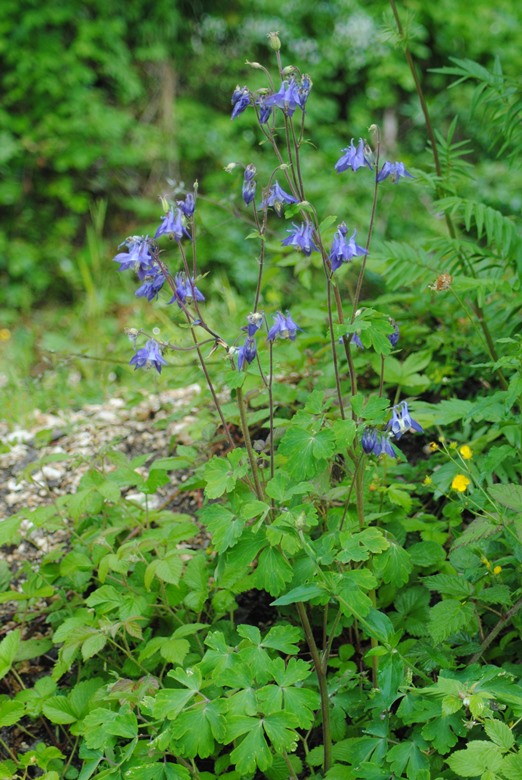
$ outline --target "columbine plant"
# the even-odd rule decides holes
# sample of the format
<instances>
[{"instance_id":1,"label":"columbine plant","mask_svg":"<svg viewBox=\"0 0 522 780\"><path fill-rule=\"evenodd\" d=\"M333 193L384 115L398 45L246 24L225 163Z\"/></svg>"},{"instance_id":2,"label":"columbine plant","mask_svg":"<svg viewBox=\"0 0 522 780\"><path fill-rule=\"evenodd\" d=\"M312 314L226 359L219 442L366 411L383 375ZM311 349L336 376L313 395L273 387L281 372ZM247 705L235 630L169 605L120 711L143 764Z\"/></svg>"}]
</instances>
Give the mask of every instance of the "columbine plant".
<instances>
[{"instance_id":1,"label":"columbine plant","mask_svg":"<svg viewBox=\"0 0 522 780\"><path fill-rule=\"evenodd\" d=\"M269 38L277 61L277 82L264 67L268 85L256 92L239 85L232 94L232 121L248 110L255 119L262 138L274 151L275 167L268 181L259 184L255 163L248 161L243 167L242 199L254 222L259 243L259 272L250 312L237 332L223 332L206 320L204 287L197 249L197 189L178 202L164 203L165 214L153 238L131 236L115 259L121 271L135 271L140 284L135 294L153 303L166 287L174 320L181 316L190 330L192 345L184 348L149 336L129 361L134 367L161 370L180 348L196 351L229 449L228 455L212 458L202 469L208 502L199 513L213 540L216 585L236 594L251 589L268 592L291 625L294 615L287 607L293 604L307 649L298 671L287 658L278 668L289 680L283 699L275 689L286 684L273 672L253 674L254 699L242 703L227 729L213 732L219 744L235 746L231 755L241 776L268 769L276 755L282 755L295 778L290 757L300 742L308 752L308 739L314 724L322 729L324 772L332 766L332 694L326 683L333 647L349 635L361 649L367 641L373 686L378 687L388 672L394 650L399 678L416 667L398 646L398 636L389 618L377 608L376 588L386 581L392 547L397 544L392 527L375 523L383 514L372 505L366 473L398 457L397 443L408 433L422 433L422 427L411 415L407 400L391 405L384 393L384 358L398 345L399 327L388 316L369 307L359 308L366 266L371 260L371 244L380 187L412 177L402 162L383 161L378 127L369 128L373 146L362 138L344 148L333 169L342 176L371 176L374 183L373 203L367 226L350 226L342 219L332 237L327 229L335 217L322 221L308 197L302 174L301 159L307 105L312 89L312 79L294 66L282 66L279 37L274 33ZM274 355L286 341L298 343L308 326L304 318L296 323L290 311L267 311L263 299L264 272L271 259L266 243L267 227L280 235L281 251L320 255L324 285L324 315L333 381L330 388L315 391L293 417L276 426L276 413L280 408ZM228 384L237 404L241 436L234 435L222 408L222 387L216 387L203 353L209 346L231 362ZM372 398L359 394L353 349L373 349L381 358L380 384ZM252 444L247 398L242 389L246 380L266 398L267 416L266 440ZM231 710L235 686L218 665L214 675L221 713ZM183 688L188 673L200 675L224 637L213 633L208 640L209 652L189 670L179 670L176 679ZM338 270L349 265L355 282L350 300ZM282 217L295 219L289 229L281 228ZM254 746L248 733L259 726L258 739ZM274 719L282 711L281 733L277 732ZM262 693L272 685L277 701ZM291 705L305 694L306 707ZM365 231L367 240L359 245L355 238ZM240 641L237 633L229 641Z\"/></svg>"}]
</instances>

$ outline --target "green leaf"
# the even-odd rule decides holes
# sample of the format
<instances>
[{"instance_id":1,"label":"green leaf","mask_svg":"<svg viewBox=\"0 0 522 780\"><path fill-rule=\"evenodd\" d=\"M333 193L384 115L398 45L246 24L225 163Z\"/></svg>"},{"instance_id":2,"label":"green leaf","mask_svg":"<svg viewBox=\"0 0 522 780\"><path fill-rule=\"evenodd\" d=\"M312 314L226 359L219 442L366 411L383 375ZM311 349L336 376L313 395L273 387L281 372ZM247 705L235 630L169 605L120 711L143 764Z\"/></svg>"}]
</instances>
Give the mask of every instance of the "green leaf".
<instances>
[{"instance_id":1,"label":"green leaf","mask_svg":"<svg viewBox=\"0 0 522 780\"><path fill-rule=\"evenodd\" d=\"M61 724L68 724L76 722L78 719L72 705L67 696L52 696L43 704L43 713L52 723Z\"/></svg>"},{"instance_id":2,"label":"green leaf","mask_svg":"<svg viewBox=\"0 0 522 780\"><path fill-rule=\"evenodd\" d=\"M286 432L282 439L278 449L279 453L288 459L286 466L290 473L300 479L308 479L314 476L326 465L326 461L334 454L335 436L331 430L322 430L316 433L292 425Z\"/></svg>"},{"instance_id":3,"label":"green leaf","mask_svg":"<svg viewBox=\"0 0 522 780\"><path fill-rule=\"evenodd\" d=\"M504 751L508 751L515 745L515 739L512 730L504 723L498 720L489 720L484 722L484 728L489 738Z\"/></svg>"},{"instance_id":4,"label":"green leaf","mask_svg":"<svg viewBox=\"0 0 522 780\"><path fill-rule=\"evenodd\" d=\"M0 643L0 679L2 679L9 671L14 662L19 649L21 638L20 629L15 629L7 634Z\"/></svg>"},{"instance_id":5,"label":"green leaf","mask_svg":"<svg viewBox=\"0 0 522 780\"><path fill-rule=\"evenodd\" d=\"M159 579L170 584L177 585L179 582L183 569L183 561L179 550L173 550L164 557L158 560L155 569L155 576Z\"/></svg>"},{"instance_id":6,"label":"green leaf","mask_svg":"<svg viewBox=\"0 0 522 780\"><path fill-rule=\"evenodd\" d=\"M476 629L476 617L472 603L462 603L454 599L445 599L430 609L429 629L431 637L436 644L446 640L450 636L458 631L472 627Z\"/></svg>"},{"instance_id":7,"label":"green leaf","mask_svg":"<svg viewBox=\"0 0 522 780\"><path fill-rule=\"evenodd\" d=\"M262 646L268 648L274 649L285 655L292 655L299 652L298 644L302 638L302 634L301 629L295 626L278 623L270 629L262 641Z\"/></svg>"},{"instance_id":8,"label":"green leaf","mask_svg":"<svg viewBox=\"0 0 522 780\"><path fill-rule=\"evenodd\" d=\"M264 729L272 744L276 752L280 754L283 751L292 752L296 749L297 741L297 734L292 727L296 722L295 716L292 713L285 711L271 713L263 718L263 723Z\"/></svg>"},{"instance_id":9,"label":"green leaf","mask_svg":"<svg viewBox=\"0 0 522 780\"><path fill-rule=\"evenodd\" d=\"M229 718L228 739L231 741L248 731L247 735L231 753L230 758L235 764L240 775L247 776L255 772L256 766L262 773L272 765L272 755L264 735L262 721L256 718L247 717L243 716L239 718Z\"/></svg>"},{"instance_id":10,"label":"green leaf","mask_svg":"<svg viewBox=\"0 0 522 780\"><path fill-rule=\"evenodd\" d=\"M306 584L297 587L270 603L273 606L283 606L295 603L307 602L320 596L325 596L325 589L315 584Z\"/></svg>"},{"instance_id":11,"label":"green leaf","mask_svg":"<svg viewBox=\"0 0 522 780\"><path fill-rule=\"evenodd\" d=\"M517 511L522 511L522 486L515 484L496 484L491 486L487 489L490 496L504 506Z\"/></svg>"},{"instance_id":12,"label":"green leaf","mask_svg":"<svg viewBox=\"0 0 522 780\"><path fill-rule=\"evenodd\" d=\"M489 770L493 772L498 772L503 762L501 749L498 746L486 741L472 741L467 746L465 750L456 751L447 759L447 763L454 772L461 777L473 777L482 776L485 771Z\"/></svg>"},{"instance_id":13,"label":"green leaf","mask_svg":"<svg viewBox=\"0 0 522 780\"><path fill-rule=\"evenodd\" d=\"M293 568L279 550L269 547L262 551L259 556L256 570L253 576L256 587L265 590L273 596L278 596L284 590L286 583L292 579L293 575Z\"/></svg>"},{"instance_id":14,"label":"green leaf","mask_svg":"<svg viewBox=\"0 0 522 780\"><path fill-rule=\"evenodd\" d=\"M2 696L0 699L0 728L4 728L13 725L19 721L24 717L24 703L17 701L7 700Z\"/></svg>"},{"instance_id":15,"label":"green leaf","mask_svg":"<svg viewBox=\"0 0 522 780\"><path fill-rule=\"evenodd\" d=\"M429 761L426 755L414 741L406 741L394 746L388 752L387 759L393 772L398 776L402 776L405 769L409 780L420 780L423 776L423 771L429 770Z\"/></svg>"},{"instance_id":16,"label":"green leaf","mask_svg":"<svg viewBox=\"0 0 522 780\"><path fill-rule=\"evenodd\" d=\"M376 576L380 578L386 583L393 583L396 587L400 587L406 584L413 569L413 565L409 553L396 542L390 539L390 547L381 554L373 559L373 565Z\"/></svg>"},{"instance_id":17,"label":"green leaf","mask_svg":"<svg viewBox=\"0 0 522 780\"><path fill-rule=\"evenodd\" d=\"M207 483L205 491L208 498L217 498L225 493L233 490L238 480L247 474L248 470L248 466L244 458L244 450L238 448L229 453L226 458L222 458L215 456L206 464L203 473L205 479Z\"/></svg>"},{"instance_id":18,"label":"green leaf","mask_svg":"<svg viewBox=\"0 0 522 780\"><path fill-rule=\"evenodd\" d=\"M519 780L522 776L522 755L519 751L518 753L505 756L502 761L500 768L501 776L507 780Z\"/></svg>"}]
</instances>

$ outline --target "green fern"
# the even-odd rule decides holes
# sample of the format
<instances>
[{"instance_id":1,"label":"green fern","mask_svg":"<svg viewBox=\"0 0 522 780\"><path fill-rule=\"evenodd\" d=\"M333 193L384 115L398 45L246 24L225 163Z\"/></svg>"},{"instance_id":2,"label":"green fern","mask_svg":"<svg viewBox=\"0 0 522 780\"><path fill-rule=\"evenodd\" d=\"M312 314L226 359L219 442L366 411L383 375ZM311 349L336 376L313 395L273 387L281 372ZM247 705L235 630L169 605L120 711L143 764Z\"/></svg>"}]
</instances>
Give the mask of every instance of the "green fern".
<instances>
[{"instance_id":1,"label":"green fern","mask_svg":"<svg viewBox=\"0 0 522 780\"><path fill-rule=\"evenodd\" d=\"M453 217L457 216L461 218L468 233L474 225L479 240L485 237L489 247L494 245L502 258L508 257L518 242L518 236L514 223L507 217L497 210L480 202L453 196L441 199L435 204L444 214L449 214Z\"/></svg>"},{"instance_id":2,"label":"green fern","mask_svg":"<svg viewBox=\"0 0 522 780\"><path fill-rule=\"evenodd\" d=\"M469 80L478 82L473 93L471 104L472 116L482 112L481 121L486 125L490 139L490 148L496 149L496 156L519 162L522 149L522 100L519 84L503 74L500 59L496 59L491 71L469 59L450 58L455 66L433 69L433 72L459 77L451 86L452 88Z\"/></svg>"}]
</instances>

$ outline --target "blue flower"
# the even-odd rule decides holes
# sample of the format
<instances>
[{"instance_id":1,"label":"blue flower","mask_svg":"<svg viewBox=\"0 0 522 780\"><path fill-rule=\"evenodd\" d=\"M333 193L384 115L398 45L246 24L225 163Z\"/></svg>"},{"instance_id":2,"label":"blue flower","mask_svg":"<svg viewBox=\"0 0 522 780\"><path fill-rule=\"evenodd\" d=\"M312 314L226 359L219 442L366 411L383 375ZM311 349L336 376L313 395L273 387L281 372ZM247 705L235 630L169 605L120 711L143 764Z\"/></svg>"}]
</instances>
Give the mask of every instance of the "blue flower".
<instances>
[{"instance_id":1,"label":"blue flower","mask_svg":"<svg viewBox=\"0 0 522 780\"><path fill-rule=\"evenodd\" d=\"M373 428L366 428L361 437L361 444L363 451L367 454L372 454L378 457L381 455L386 454L393 458L397 457L395 452L391 444L390 439L388 434L379 432Z\"/></svg>"},{"instance_id":2,"label":"blue flower","mask_svg":"<svg viewBox=\"0 0 522 780\"><path fill-rule=\"evenodd\" d=\"M332 270L333 273L344 263L348 262L354 257L368 254L367 250L355 243L356 232L355 230L350 238L346 241L347 229L345 223L342 223L338 228L334 236L332 247L329 257Z\"/></svg>"},{"instance_id":3,"label":"blue flower","mask_svg":"<svg viewBox=\"0 0 522 780\"><path fill-rule=\"evenodd\" d=\"M395 183L397 183L401 177L415 178L405 169L403 162L397 162L393 163L386 161L377 176L377 181L380 182L385 180L390 174L393 178Z\"/></svg>"},{"instance_id":4,"label":"blue flower","mask_svg":"<svg viewBox=\"0 0 522 780\"><path fill-rule=\"evenodd\" d=\"M293 196L285 192L281 187L277 181L275 181L270 188L267 196L262 201L261 208L273 207L279 217L282 215L282 210L283 204L298 203L299 201Z\"/></svg>"},{"instance_id":5,"label":"blue flower","mask_svg":"<svg viewBox=\"0 0 522 780\"><path fill-rule=\"evenodd\" d=\"M237 350L237 367L239 371L241 371L245 363L250 364L255 359L257 352L256 342L255 339L248 336L242 346Z\"/></svg>"},{"instance_id":6,"label":"blue flower","mask_svg":"<svg viewBox=\"0 0 522 780\"><path fill-rule=\"evenodd\" d=\"M250 92L246 86L242 87L238 85L234 91L231 101L233 108L231 119L235 119L240 114L250 105Z\"/></svg>"},{"instance_id":7,"label":"blue flower","mask_svg":"<svg viewBox=\"0 0 522 780\"><path fill-rule=\"evenodd\" d=\"M193 193L188 193L184 200L177 201L178 206L186 217L189 218L193 216L195 209L195 198Z\"/></svg>"},{"instance_id":8,"label":"blue flower","mask_svg":"<svg viewBox=\"0 0 522 780\"><path fill-rule=\"evenodd\" d=\"M268 333L267 340L273 342L278 336L283 339L295 340L298 330L302 332L302 330L292 319L288 311L287 311L285 317L281 312L277 312L274 316L275 323L270 329Z\"/></svg>"},{"instance_id":9,"label":"blue flower","mask_svg":"<svg viewBox=\"0 0 522 780\"><path fill-rule=\"evenodd\" d=\"M142 237L135 236L126 239L120 246L126 246L130 251L119 253L112 259L116 262L120 263L119 271L123 271L131 269L137 272L144 272L150 269L152 265L152 257L150 251L150 239L147 237Z\"/></svg>"},{"instance_id":10,"label":"blue flower","mask_svg":"<svg viewBox=\"0 0 522 780\"><path fill-rule=\"evenodd\" d=\"M135 294L138 297L145 297L149 302L158 297L159 292L163 286L165 281L165 277L159 268L156 272L145 277L143 283L136 291Z\"/></svg>"},{"instance_id":11,"label":"blue flower","mask_svg":"<svg viewBox=\"0 0 522 780\"><path fill-rule=\"evenodd\" d=\"M397 440L400 440L403 434L411 430L422 433L423 429L418 422L411 418L408 408L407 402L403 401L400 405L394 406L392 410L392 418L388 423L387 428Z\"/></svg>"},{"instance_id":12,"label":"blue flower","mask_svg":"<svg viewBox=\"0 0 522 780\"><path fill-rule=\"evenodd\" d=\"M149 369L153 366L160 374L162 370L162 365L167 365L167 361L165 361L161 353L159 345L154 339L150 339L143 348L137 351L130 361L130 365L134 365L135 369L140 368L144 368Z\"/></svg>"},{"instance_id":13,"label":"blue flower","mask_svg":"<svg viewBox=\"0 0 522 780\"><path fill-rule=\"evenodd\" d=\"M282 246L292 246L301 251L306 255L309 256L312 251L319 251L312 238L313 226L310 222L305 222L298 226L293 223L293 230L287 230L291 235L282 241Z\"/></svg>"},{"instance_id":14,"label":"blue flower","mask_svg":"<svg viewBox=\"0 0 522 780\"><path fill-rule=\"evenodd\" d=\"M245 205L249 205L254 200L256 192L256 184L255 180L256 168L253 164L248 164L245 169L242 190L242 195Z\"/></svg>"},{"instance_id":15,"label":"blue flower","mask_svg":"<svg viewBox=\"0 0 522 780\"><path fill-rule=\"evenodd\" d=\"M361 437L361 444L363 451L367 454L373 453L375 447L378 441L378 437L377 432L374 428L366 428Z\"/></svg>"},{"instance_id":16,"label":"blue flower","mask_svg":"<svg viewBox=\"0 0 522 780\"><path fill-rule=\"evenodd\" d=\"M178 241L180 241L183 236L190 238L190 234L183 225L182 212L180 208L174 209L170 209L167 214L163 218L163 222L157 230L154 237L156 239L163 235L168 235Z\"/></svg>"},{"instance_id":17,"label":"blue flower","mask_svg":"<svg viewBox=\"0 0 522 780\"><path fill-rule=\"evenodd\" d=\"M178 273L175 277L175 292L169 303L177 302L178 306L191 304L193 300L200 302L205 300L204 296L195 285L193 277L189 281L184 273Z\"/></svg>"},{"instance_id":18,"label":"blue flower","mask_svg":"<svg viewBox=\"0 0 522 780\"><path fill-rule=\"evenodd\" d=\"M350 168L355 172L361 167L366 166L372 171L372 165L365 152L365 145L363 139L360 139L356 148L352 137L350 146L342 150L345 154L339 159L335 165L335 169L338 173L343 172L349 168Z\"/></svg>"},{"instance_id":19,"label":"blue flower","mask_svg":"<svg viewBox=\"0 0 522 780\"><path fill-rule=\"evenodd\" d=\"M301 100L296 80L294 78L283 81L278 92L264 99L264 107L269 108L278 107L284 111L288 116L292 116L297 107L302 107Z\"/></svg>"},{"instance_id":20,"label":"blue flower","mask_svg":"<svg viewBox=\"0 0 522 780\"><path fill-rule=\"evenodd\" d=\"M394 330L391 334L388 335L388 338L392 347L395 347L398 343L400 332L399 328L396 322L390 316L389 321L392 326L393 326Z\"/></svg>"},{"instance_id":21,"label":"blue flower","mask_svg":"<svg viewBox=\"0 0 522 780\"><path fill-rule=\"evenodd\" d=\"M358 333L354 333L350 341L355 347L359 349L364 350L365 348L362 342Z\"/></svg>"},{"instance_id":22,"label":"blue flower","mask_svg":"<svg viewBox=\"0 0 522 780\"><path fill-rule=\"evenodd\" d=\"M301 83L298 88L299 100L300 107L304 111L307 100L313 85L313 83L308 75L304 74L301 79Z\"/></svg>"},{"instance_id":23,"label":"blue flower","mask_svg":"<svg viewBox=\"0 0 522 780\"><path fill-rule=\"evenodd\" d=\"M262 95L255 101L259 108L259 120L260 124L265 124L268 120L272 114L272 108L270 105L266 105L267 95Z\"/></svg>"},{"instance_id":24,"label":"blue flower","mask_svg":"<svg viewBox=\"0 0 522 780\"><path fill-rule=\"evenodd\" d=\"M381 455L386 454L393 458L397 457L389 438L387 434L383 433L379 435L376 443L373 450L373 454L377 456Z\"/></svg>"},{"instance_id":25,"label":"blue flower","mask_svg":"<svg viewBox=\"0 0 522 780\"><path fill-rule=\"evenodd\" d=\"M251 312L247 317L248 325L242 329L247 331L249 337L254 336L256 332L260 329L264 321L264 317L262 313L258 312Z\"/></svg>"}]
</instances>

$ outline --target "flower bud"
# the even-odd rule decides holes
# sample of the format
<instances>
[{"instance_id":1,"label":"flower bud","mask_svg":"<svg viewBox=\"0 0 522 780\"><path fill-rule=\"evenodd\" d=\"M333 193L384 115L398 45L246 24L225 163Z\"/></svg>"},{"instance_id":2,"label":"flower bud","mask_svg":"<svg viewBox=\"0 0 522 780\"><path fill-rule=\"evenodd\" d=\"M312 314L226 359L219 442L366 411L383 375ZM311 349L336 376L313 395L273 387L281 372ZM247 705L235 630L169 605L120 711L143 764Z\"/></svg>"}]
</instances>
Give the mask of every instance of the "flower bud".
<instances>
[{"instance_id":1,"label":"flower bud","mask_svg":"<svg viewBox=\"0 0 522 780\"><path fill-rule=\"evenodd\" d=\"M284 77L288 76L292 74L297 70L296 66L292 65L288 65L282 71L283 78Z\"/></svg>"},{"instance_id":2,"label":"flower bud","mask_svg":"<svg viewBox=\"0 0 522 780\"><path fill-rule=\"evenodd\" d=\"M230 173L240 164L233 162L231 163L224 167L225 172Z\"/></svg>"},{"instance_id":3,"label":"flower bud","mask_svg":"<svg viewBox=\"0 0 522 780\"><path fill-rule=\"evenodd\" d=\"M274 51L279 51L281 48L281 42L279 38L278 32L270 32L267 36L269 40L269 44Z\"/></svg>"},{"instance_id":4,"label":"flower bud","mask_svg":"<svg viewBox=\"0 0 522 780\"><path fill-rule=\"evenodd\" d=\"M256 62L251 62L247 60L246 59L246 64L253 68L254 69L263 69L264 71L264 68L260 63Z\"/></svg>"}]
</instances>

